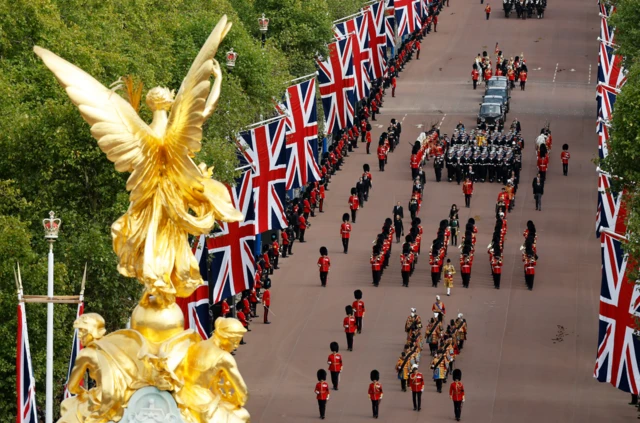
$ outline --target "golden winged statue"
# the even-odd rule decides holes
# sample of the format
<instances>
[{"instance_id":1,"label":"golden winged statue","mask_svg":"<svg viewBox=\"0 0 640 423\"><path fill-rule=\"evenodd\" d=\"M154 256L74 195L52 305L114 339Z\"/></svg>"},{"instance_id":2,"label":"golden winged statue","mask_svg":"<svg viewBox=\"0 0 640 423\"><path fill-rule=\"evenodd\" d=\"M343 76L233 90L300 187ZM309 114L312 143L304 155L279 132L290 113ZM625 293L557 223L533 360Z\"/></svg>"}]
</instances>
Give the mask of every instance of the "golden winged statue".
<instances>
[{"instance_id":1,"label":"golden winged statue","mask_svg":"<svg viewBox=\"0 0 640 423\"><path fill-rule=\"evenodd\" d=\"M149 125L141 119L130 103L82 70L46 49L36 46L34 51L54 74L91 128L91 133L101 149L114 164L117 171L130 173L126 186L130 194L130 207L112 226L113 247L119 259L118 270L122 275L137 278L146 288L140 304L147 304L151 295L158 304L165 307L175 302L175 297L188 297L202 282L198 265L189 247L187 233L197 235L210 232L216 220L240 221L244 216L233 207L230 196L225 186L211 177L213 171L202 162L198 167L191 158L201 149L202 125L214 112L219 98L222 78L220 67L214 56L231 26L224 15L210 35L191 66L176 96L168 88L156 87L147 92L146 103L153 113L153 120ZM212 74L215 79L212 88L210 81Z\"/></svg>"}]
</instances>

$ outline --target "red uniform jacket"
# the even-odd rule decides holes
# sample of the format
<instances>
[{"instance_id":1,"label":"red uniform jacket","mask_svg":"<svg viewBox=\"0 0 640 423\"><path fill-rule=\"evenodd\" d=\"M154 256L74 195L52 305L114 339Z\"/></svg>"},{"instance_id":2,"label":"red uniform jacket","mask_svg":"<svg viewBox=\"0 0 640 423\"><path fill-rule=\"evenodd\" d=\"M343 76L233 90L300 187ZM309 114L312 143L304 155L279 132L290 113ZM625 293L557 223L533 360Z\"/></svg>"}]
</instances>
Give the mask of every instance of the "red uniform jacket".
<instances>
[{"instance_id":1,"label":"red uniform jacket","mask_svg":"<svg viewBox=\"0 0 640 423\"><path fill-rule=\"evenodd\" d=\"M367 131L366 134L365 139L366 137L366 141L369 145L370 144L372 140L370 131Z\"/></svg>"},{"instance_id":2,"label":"red uniform jacket","mask_svg":"<svg viewBox=\"0 0 640 423\"><path fill-rule=\"evenodd\" d=\"M527 72L523 71L521 71L519 75L520 80L526 82L527 80Z\"/></svg>"},{"instance_id":3,"label":"red uniform jacket","mask_svg":"<svg viewBox=\"0 0 640 423\"><path fill-rule=\"evenodd\" d=\"M337 353L333 353L328 356L328 360L329 370L331 372L341 372L342 370L343 365L342 358L341 354Z\"/></svg>"},{"instance_id":4,"label":"red uniform jacket","mask_svg":"<svg viewBox=\"0 0 640 423\"><path fill-rule=\"evenodd\" d=\"M324 185L321 185L319 189L319 194L321 199L324 199L325 197L325 189Z\"/></svg>"},{"instance_id":5,"label":"red uniform jacket","mask_svg":"<svg viewBox=\"0 0 640 423\"><path fill-rule=\"evenodd\" d=\"M432 312L446 314L446 309L444 303L441 302L440 304L440 308L439 308L437 303L434 303L432 306Z\"/></svg>"},{"instance_id":6,"label":"red uniform jacket","mask_svg":"<svg viewBox=\"0 0 640 423\"><path fill-rule=\"evenodd\" d=\"M416 373L411 373L409 376L409 383L412 392L422 392L424 388L424 379L422 373L418 372L414 372Z\"/></svg>"},{"instance_id":7,"label":"red uniform jacket","mask_svg":"<svg viewBox=\"0 0 640 423\"><path fill-rule=\"evenodd\" d=\"M526 260L524 266L526 276L527 275L535 275L535 269L536 261L532 259L533 260Z\"/></svg>"},{"instance_id":8,"label":"red uniform jacket","mask_svg":"<svg viewBox=\"0 0 640 423\"><path fill-rule=\"evenodd\" d=\"M312 190L310 194L310 200L312 205L317 203L318 192L317 188L313 190Z\"/></svg>"},{"instance_id":9,"label":"red uniform jacket","mask_svg":"<svg viewBox=\"0 0 640 423\"><path fill-rule=\"evenodd\" d=\"M382 385L378 382L373 382L369 384L368 394L370 399L373 400L379 400L382 398L383 394Z\"/></svg>"},{"instance_id":10,"label":"red uniform jacket","mask_svg":"<svg viewBox=\"0 0 640 423\"><path fill-rule=\"evenodd\" d=\"M462 274L470 274L471 272L471 267L470 263L465 263L463 259L461 257L460 269Z\"/></svg>"},{"instance_id":11,"label":"red uniform jacket","mask_svg":"<svg viewBox=\"0 0 640 423\"><path fill-rule=\"evenodd\" d=\"M350 224L345 222L346 223L342 223L341 226L340 231L342 240L343 239L349 239L350 237L350 233L352 229L351 225Z\"/></svg>"},{"instance_id":12,"label":"red uniform jacket","mask_svg":"<svg viewBox=\"0 0 640 423\"><path fill-rule=\"evenodd\" d=\"M491 8L490 5L487 5L485 8L485 13L489 13L491 12Z\"/></svg>"},{"instance_id":13,"label":"red uniform jacket","mask_svg":"<svg viewBox=\"0 0 640 423\"><path fill-rule=\"evenodd\" d=\"M538 170L542 172L546 172L547 171L548 163L548 157L543 157L545 158L538 158L537 163Z\"/></svg>"},{"instance_id":14,"label":"red uniform jacket","mask_svg":"<svg viewBox=\"0 0 640 423\"><path fill-rule=\"evenodd\" d=\"M411 269L411 257L410 259L411 254L407 254L407 255L402 254L401 256L400 254L401 267L401 271L404 272L409 272Z\"/></svg>"},{"instance_id":15,"label":"red uniform jacket","mask_svg":"<svg viewBox=\"0 0 640 423\"><path fill-rule=\"evenodd\" d=\"M570 153L567 151L562 151L561 154L561 159L563 164L568 164L568 162L570 158Z\"/></svg>"},{"instance_id":16,"label":"red uniform jacket","mask_svg":"<svg viewBox=\"0 0 640 423\"><path fill-rule=\"evenodd\" d=\"M391 84L393 88L396 88L397 84L396 78L394 75L391 79Z\"/></svg>"},{"instance_id":17,"label":"red uniform jacket","mask_svg":"<svg viewBox=\"0 0 640 423\"><path fill-rule=\"evenodd\" d=\"M311 205L310 203L306 198L303 202L303 212L306 213L310 213L311 211Z\"/></svg>"},{"instance_id":18,"label":"red uniform jacket","mask_svg":"<svg viewBox=\"0 0 640 423\"><path fill-rule=\"evenodd\" d=\"M304 216L299 216L298 223L299 229L302 230L306 230L307 226L307 222Z\"/></svg>"},{"instance_id":19,"label":"red uniform jacket","mask_svg":"<svg viewBox=\"0 0 640 423\"><path fill-rule=\"evenodd\" d=\"M372 271L377 271L381 270L381 263L380 256L371 256L370 262L372 266Z\"/></svg>"},{"instance_id":20,"label":"red uniform jacket","mask_svg":"<svg viewBox=\"0 0 640 423\"><path fill-rule=\"evenodd\" d=\"M386 157L386 151L384 147L383 146L379 146L377 150L378 159L380 160L384 160Z\"/></svg>"},{"instance_id":21,"label":"red uniform jacket","mask_svg":"<svg viewBox=\"0 0 640 423\"><path fill-rule=\"evenodd\" d=\"M272 253L274 256L278 256L279 254L279 249L280 247L278 242L276 241L275 240L272 244Z\"/></svg>"},{"instance_id":22,"label":"red uniform jacket","mask_svg":"<svg viewBox=\"0 0 640 423\"><path fill-rule=\"evenodd\" d=\"M431 272L434 273L439 273L440 271L440 262L439 257L434 257L433 254L430 254L430 258L429 263L431 267Z\"/></svg>"},{"instance_id":23,"label":"red uniform jacket","mask_svg":"<svg viewBox=\"0 0 640 423\"><path fill-rule=\"evenodd\" d=\"M249 298L250 303L255 304L259 303L258 302L258 299L256 290L254 289L253 289L250 291Z\"/></svg>"},{"instance_id":24,"label":"red uniform jacket","mask_svg":"<svg viewBox=\"0 0 640 423\"><path fill-rule=\"evenodd\" d=\"M474 81L478 81L479 77L479 73L475 68L471 73L473 82Z\"/></svg>"},{"instance_id":25,"label":"red uniform jacket","mask_svg":"<svg viewBox=\"0 0 640 423\"><path fill-rule=\"evenodd\" d=\"M503 76L503 73L501 69L499 67L496 71L496 76Z\"/></svg>"},{"instance_id":26,"label":"red uniform jacket","mask_svg":"<svg viewBox=\"0 0 640 423\"><path fill-rule=\"evenodd\" d=\"M245 314L246 315L250 314L251 309L250 307L250 303L248 298L244 298L241 303L242 307L242 310Z\"/></svg>"},{"instance_id":27,"label":"red uniform jacket","mask_svg":"<svg viewBox=\"0 0 640 423\"><path fill-rule=\"evenodd\" d=\"M492 72L490 68L487 68L484 73L484 76L485 80L489 80L493 75L492 76Z\"/></svg>"},{"instance_id":28,"label":"red uniform jacket","mask_svg":"<svg viewBox=\"0 0 640 423\"><path fill-rule=\"evenodd\" d=\"M330 260L328 256L322 256L318 259L319 271L322 272L328 272L330 268Z\"/></svg>"},{"instance_id":29,"label":"red uniform jacket","mask_svg":"<svg viewBox=\"0 0 640 423\"><path fill-rule=\"evenodd\" d=\"M245 315L243 311L241 310L237 310L236 315L237 318L242 324L245 329L248 325L248 323Z\"/></svg>"},{"instance_id":30,"label":"red uniform jacket","mask_svg":"<svg viewBox=\"0 0 640 423\"><path fill-rule=\"evenodd\" d=\"M471 181L465 181L463 184L462 189L464 194L466 195L468 194L469 195L473 194L473 182Z\"/></svg>"},{"instance_id":31,"label":"red uniform jacket","mask_svg":"<svg viewBox=\"0 0 640 423\"><path fill-rule=\"evenodd\" d=\"M328 400L329 398L329 387L327 383L323 381L317 383L315 388L315 392L318 400Z\"/></svg>"},{"instance_id":32,"label":"red uniform jacket","mask_svg":"<svg viewBox=\"0 0 640 423\"><path fill-rule=\"evenodd\" d=\"M284 231L281 233L283 245L285 246L289 245L289 236L286 231Z\"/></svg>"},{"instance_id":33,"label":"red uniform jacket","mask_svg":"<svg viewBox=\"0 0 640 423\"><path fill-rule=\"evenodd\" d=\"M451 383L449 393L452 400L458 402L463 400L464 396L464 387L462 383L458 381L455 381Z\"/></svg>"},{"instance_id":34,"label":"red uniform jacket","mask_svg":"<svg viewBox=\"0 0 640 423\"><path fill-rule=\"evenodd\" d=\"M230 308L227 302L225 301L224 300L221 304L221 313L222 317L226 317L229 312L230 312Z\"/></svg>"},{"instance_id":35,"label":"red uniform jacket","mask_svg":"<svg viewBox=\"0 0 640 423\"><path fill-rule=\"evenodd\" d=\"M349 202L350 210L357 210L359 206L359 200L357 195L353 195L349 197Z\"/></svg>"},{"instance_id":36,"label":"red uniform jacket","mask_svg":"<svg viewBox=\"0 0 640 423\"><path fill-rule=\"evenodd\" d=\"M411 157L410 161L410 165L412 169L418 169L419 167L419 162L417 154L412 154Z\"/></svg>"},{"instance_id":37,"label":"red uniform jacket","mask_svg":"<svg viewBox=\"0 0 640 423\"><path fill-rule=\"evenodd\" d=\"M510 69L510 70L507 71L507 74L509 81L515 81L515 71L514 71Z\"/></svg>"},{"instance_id":38,"label":"red uniform jacket","mask_svg":"<svg viewBox=\"0 0 640 423\"><path fill-rule=\"evenodd\" d=\"M501 274L501 272L503 264L501 259L497 259L494 257L492 257L491 262L492 272L495 274Z\"/></svg>"},{"instance_id":39,"label":"red uniform jacket","mask_svg":"<svg viewBox=\"0 0 640 423\"><path fill-rule=\"evenodd\" d=\"M351 316L346 316L343 321L343 326L345 329L345 333L355 333L356 331L356 322L355 317Z\"/></svg>"},{"instance_id":40,"label":"red uniform jacket","mask_svg":"<svg viewBox=\"0 0 640 423\"><path fill-rule=\"evenodd\" d=\"M263 294L262 301L263 299L263 303L266 307L270 307L270 291L267 289L266 289Z\"/></svg>"},{"instance_id":41,"label":"red uniform jacket","mask_svg":"<svg viewBox=\"0 0 640 423\"><path fill-rule=\"evenodd\" d=\"M354 311L354 316L359 317L363 317L365 312L365 305L363 301L361 300L357 300L352 303L352 307Z\"/></svg>"}]
</instances>

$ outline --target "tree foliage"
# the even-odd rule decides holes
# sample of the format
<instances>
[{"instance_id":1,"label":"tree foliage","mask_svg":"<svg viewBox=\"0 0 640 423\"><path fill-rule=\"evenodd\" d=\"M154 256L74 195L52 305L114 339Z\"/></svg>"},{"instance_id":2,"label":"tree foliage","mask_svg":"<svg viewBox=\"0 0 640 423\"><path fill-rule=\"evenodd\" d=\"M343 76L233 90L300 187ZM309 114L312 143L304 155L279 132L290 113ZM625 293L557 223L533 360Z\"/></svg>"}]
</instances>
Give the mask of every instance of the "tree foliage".
<instances>
[{"instance_id":1,"label":"tree foliage","mask_svg":"<svg viewBox=\"0 0 640 423\"><path fill-rule=\"evenodd\" d=\"M356 12L363 2L350 0L176 0L169 2L112 0L0 0L0 99L0 246L0 310L2 345L0 349L0 392L5 399L15 398L15 369L16 299L12 268L20 262L25 294L44 294L46 289L48 245L43 239L41 220L53 209L63 220L60 237L56 243L55 292L60 295L78 294L84 264L89 265L85 296L86 310L102 314L110 331L123 327L142 290L137 282L120 276L116 270L117 260L111 246L110 225L128 209L128 196L124 186L128 175L117 173L90 135L89 128L49 70L37 59L32 50L34 45L45 47L88 72L106 86L126 75L144 84L143 97L154 85L177 89L201 46L223 13L234 24L216 56L223 68L224 80L218 109L204 129L203 148L194 160L214 166L214 178L230 183L236 175L237 158L233 139L240 128L274 114L273 99L281 98L288 80L314 71L314 55L326 53L326 44L331 41L333 20ZM39 406L44 407L46 306L28 304L27 315ZM66 305L55 305L55 396L60 399L67 368L75 307ZM15 420L15 400L0 401L0 423ZM257 20L263 12L270 18L270 28L263 48ZM225 68L225 53L232 48L240 55L232 72ZM142 99L140 113L148 122L151 114Z\"/></svg>"},{"instance_id":2,"label":"tree foliage","mask_svg":"<svg viewBox=\"0 0 640 423\"><path fill-rule=\"evenodd\" d=\"M610 133L609 154L600 164L603 169L612 175L612 189L619 192L624 190L624 199L628 213L626 218L629 240L624 247L634 260L640 259L640 188L638 184L640 180L640 55L640 30L637 23L640 18L640 0L617 0L616 5L616 11L609 20L609 24L616 27L615 42L617 46L616 53L624 55L624 62L628 72L626 83L617 97L611 125L612 129ZM640 275L637 269L632 269L631 277L637 280Z\"/></svg>"}]
</instances>

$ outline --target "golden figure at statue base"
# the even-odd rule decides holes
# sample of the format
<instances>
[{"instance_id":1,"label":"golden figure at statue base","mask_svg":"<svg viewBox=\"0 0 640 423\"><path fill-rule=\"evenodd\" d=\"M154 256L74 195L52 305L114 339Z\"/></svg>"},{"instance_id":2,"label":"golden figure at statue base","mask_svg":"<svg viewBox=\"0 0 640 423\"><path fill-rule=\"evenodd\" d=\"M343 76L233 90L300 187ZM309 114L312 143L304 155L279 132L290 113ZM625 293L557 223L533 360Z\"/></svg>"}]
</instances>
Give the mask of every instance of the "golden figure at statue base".
<instances>
[{"instance_id":1,"label":"golden figure at statue base","mask_svg":"<svg viewBox=\"0 0 640 423\"><path fill-rule=\"evenodd\" d=\"M212 170L202 163L198 166L191 159L201 146L203 124L215 110L220 95L222 75L214 56L231 25L223 15L196 58L176 95L167 88L155 87L148 92L146 102L153 115L153 121L148 125L140 118L131 104L80 69L49 51L36 46L34 51L54 74L91 128L91 133L118 171L131 173L126 187L130 194L129 210L112 225L113 247L119 260L118 269L122 275L137 278L145 287L145 291L131 318L131 328L106 334L103 317L93 313L84 314L75 322L84 348L78 355L67 387L74 396L62 402L60 423L104 423L121 420L131 397L138 390L149 386L172 393L184 421L191 423L223 423L250 422L249 414L243 407L248 397L248 391L231 353L238 345L246 331L237 319L216 319L214 336L204 342L194 330L184 330L184 317L174 298L189 296L202 282L198 264L188 245L187 234L199 235L210 233L216 221L241 221L245 216L233 207L228 191L224 185L212 179ZM82 387L86 372L96 383L90 390ZM211 87L211 75L216 79Z\"/></svg>"}]
</instances>

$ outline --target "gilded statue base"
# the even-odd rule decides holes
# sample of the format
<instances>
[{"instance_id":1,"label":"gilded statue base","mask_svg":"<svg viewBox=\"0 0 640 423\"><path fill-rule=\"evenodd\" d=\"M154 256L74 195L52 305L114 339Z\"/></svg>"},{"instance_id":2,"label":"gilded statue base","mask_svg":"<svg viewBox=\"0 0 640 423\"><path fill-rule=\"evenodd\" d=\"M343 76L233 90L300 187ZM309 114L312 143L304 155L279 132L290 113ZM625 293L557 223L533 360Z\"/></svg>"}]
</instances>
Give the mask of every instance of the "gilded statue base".
<instances>
[{"instance_id":1,"label":"gilded statue base","mask_svg":"<svg viewBox=\"0 0 640 423\"><path fill-rule=\"evenodd\" d=\"M182 418L178 409L177 404L171 395L165 391L161 391L154 387L145 387L135 392L132 396L120 422L123 423L186 423ZM112 421L108 423L116 423Z\"/></svg>"},{"instance_id":2,"label":"gilded statue base","mask_svg":"<svg viewBox=\"0 0 640 423\"><path fill-rule=\"evenodd\" d=\"M134 398L144 395L144 390L154 389L160 391L163 398L170 397L184 423L238 423L250 421L249 414L243 407L247 400L248 391L231 353L237 348L246 330L236 318L220 318L216 320L214 336L204 341L194 330L183 330L184 320L181 309L175 304L164 308L151 300L147 306L138 305L132 314L131 329L125 329L106 334L102 317L94 313L83 314L74 324L84 347L78 355L68 385L69 391L77 396L66 399L61 406L61 417L57 423L98 423L119 422L125 418ZM87 371L96 386L88 390L82 386Z\"/></svg>"}]
</instances>

